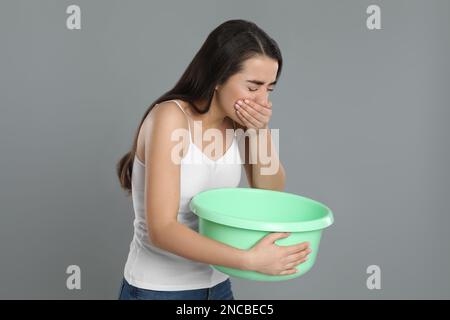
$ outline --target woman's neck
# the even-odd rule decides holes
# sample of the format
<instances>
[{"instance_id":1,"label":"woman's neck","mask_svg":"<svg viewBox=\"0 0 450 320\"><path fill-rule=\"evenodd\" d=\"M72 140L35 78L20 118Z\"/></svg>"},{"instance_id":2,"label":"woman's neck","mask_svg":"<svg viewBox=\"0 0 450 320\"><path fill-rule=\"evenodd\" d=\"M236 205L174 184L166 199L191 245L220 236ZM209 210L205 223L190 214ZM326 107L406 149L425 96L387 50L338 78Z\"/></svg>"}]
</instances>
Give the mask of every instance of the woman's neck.
<instances>
[{"instance_id":1,"label":"woman's neck","mask_svg":"<svg viewBox=\"0 0 450 320\"><path fill-rule=\"evenodd\" d=\"M196 114L194 120L197 121L202 121L202 129L205 131L211 128L218 128L222 127L222 126L225 121L226 115L223 113L222 108L219 107L217 102L214 97L211 103L210 109L209 109L207 113L203 114ZM204 105L207 102L203 102ZM200 102L199 105L203 105Z\"/></svg>"}]
</instances>

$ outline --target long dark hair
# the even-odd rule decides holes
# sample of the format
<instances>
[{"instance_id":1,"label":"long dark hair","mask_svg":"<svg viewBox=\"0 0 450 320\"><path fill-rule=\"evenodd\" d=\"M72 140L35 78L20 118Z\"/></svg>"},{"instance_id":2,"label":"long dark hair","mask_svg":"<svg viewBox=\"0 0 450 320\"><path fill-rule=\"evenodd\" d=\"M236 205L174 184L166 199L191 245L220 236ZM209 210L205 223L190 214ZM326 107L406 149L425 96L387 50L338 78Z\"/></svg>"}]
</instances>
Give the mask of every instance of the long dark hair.
<instances>
[{"instance_id":1,"label":"long dark hair","mask_svg":"<svg viewBox=\"0 0 450 320\"><path fill-rule=\"evenodd\" d=\"M278 61L278 69L276 79L278 79L282 69L282 55L277 43L253 22L239 19L224 22L211 32L175 86L152 103L144 114L136 132L131 150L120 159L116 166L117 174L122 188L128 192L128 197L131 193L131 182L133 163L136 151L139 131L146 117L155 105L164 101L178 99L189 102L198 113L203 114L208 112L214 93L215 87L226 82L228 78L242 70L244 61L257 55L263 55ZM208 103L204 106L197 106L194 101L204 101Z\"/></svg>"}]
</instances>

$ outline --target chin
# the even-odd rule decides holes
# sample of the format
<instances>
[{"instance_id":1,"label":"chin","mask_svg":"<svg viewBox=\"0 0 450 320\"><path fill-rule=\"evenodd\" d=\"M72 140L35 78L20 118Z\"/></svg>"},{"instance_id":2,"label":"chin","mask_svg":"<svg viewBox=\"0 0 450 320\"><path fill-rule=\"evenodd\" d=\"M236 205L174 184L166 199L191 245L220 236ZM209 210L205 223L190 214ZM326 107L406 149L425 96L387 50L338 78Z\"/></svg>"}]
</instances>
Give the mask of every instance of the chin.
<instances>
[{"instance_id":1,"label":"chin","mask_svg":"<svg viewBox=\"0 0 450 320\"><path fill-rule=\"evenodd\" d=\"M227 116L232 120L233 120L237 123L241 125L243 125L239 119L240 118L236 118L238 117L234 115L232 116Z\"/></svg>"}]
</instances>

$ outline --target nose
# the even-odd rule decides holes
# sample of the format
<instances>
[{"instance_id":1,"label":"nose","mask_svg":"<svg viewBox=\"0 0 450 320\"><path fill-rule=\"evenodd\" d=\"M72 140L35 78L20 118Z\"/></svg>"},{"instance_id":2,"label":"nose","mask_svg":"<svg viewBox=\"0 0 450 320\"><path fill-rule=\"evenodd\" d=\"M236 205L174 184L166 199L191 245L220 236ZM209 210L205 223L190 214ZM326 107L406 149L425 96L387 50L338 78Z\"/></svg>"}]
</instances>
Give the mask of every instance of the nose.
<instances>
[{"instance_id":1,"label":"nose","mask_svg":"<svg viewBox=\"0 0 450 320\"><path fill-rule=\"evenodd\" d=\"M268 100L269 94L268 92L262 92L256 95L255 99L257 102L258 103L265 106L266 105L268 104Z\"/></svg>"}]
</instances>

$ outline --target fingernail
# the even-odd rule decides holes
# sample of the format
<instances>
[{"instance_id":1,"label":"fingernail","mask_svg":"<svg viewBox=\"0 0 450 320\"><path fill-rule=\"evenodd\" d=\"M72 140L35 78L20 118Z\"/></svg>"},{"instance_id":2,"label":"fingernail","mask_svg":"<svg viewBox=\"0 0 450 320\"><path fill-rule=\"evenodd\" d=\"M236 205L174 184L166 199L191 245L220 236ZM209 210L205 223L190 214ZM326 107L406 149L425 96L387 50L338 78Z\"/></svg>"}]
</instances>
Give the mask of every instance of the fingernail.
<instances>
[{"instance_id":1,"label":"fingernail","mask_svg":"<svg viewBox=\"0 0 450 320\"><path fill-rule=\"evenodd\" d=\"M235 108L237 109L241 107L237 104L235 104Z\"/></svg>"},{"instance_id":2,"label":"fingernail","mask_svg":"<svg viewBox=\"0 0 450 320\"><path fill-rule=\"evenodd\" d=\"M237 104L238 103L240 105L243 103L242 100L238 100Z\"/></svg>"},{"instance_id":3,"label":"fingernail","mask_svg":"<svg viewBox=\"0 0 450 320\"><path fill-rule=\"evenodd\" d=\"M249 101L250 100L245 99L245 101L244 99L245 103L247 103L248 105Z\"/></svg>"}]
</instances>

